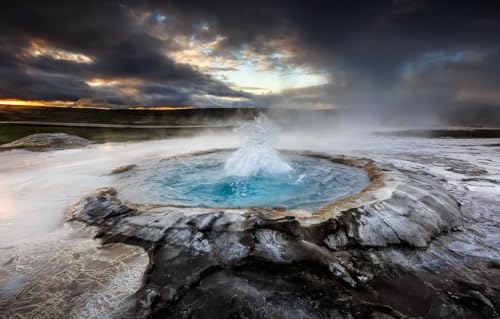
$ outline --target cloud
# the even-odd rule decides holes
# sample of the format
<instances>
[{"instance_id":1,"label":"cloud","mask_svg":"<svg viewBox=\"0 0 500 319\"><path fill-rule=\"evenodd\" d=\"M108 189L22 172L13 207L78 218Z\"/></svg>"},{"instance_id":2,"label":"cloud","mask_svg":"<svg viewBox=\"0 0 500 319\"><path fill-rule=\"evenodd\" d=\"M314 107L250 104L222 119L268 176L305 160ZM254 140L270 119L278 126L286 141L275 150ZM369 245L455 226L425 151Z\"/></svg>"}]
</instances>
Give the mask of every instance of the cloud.
<instances>
[{"instance_id":1,"label":"cloud","mask_svg":"<svg viewBox=\"0 0 500 319\"><path fill-rule=\"evenodd\" d=\"M239 92L232 90L221 82L185 64L176 63L163 53L169 43L153 36L134 23L127 7L117 2L73 2L63 5L51 1L44 3L27 1L2 11L0 25L2 32L0 36L0 57L2 61L0 68L0 96L5 97L16 97L28 99L41 99L76 100L87 98L121 104L132 103L146 104L151 103L187 105L191 103L190 97L202 93L219 95L223 97L240 96Z\"/></svg>"},{"instance_id":2,"label":"cloud","mask_svg":"<svg viewBox=\"0 0 500 319\"><path fill-rule=\"evenodd\" d=\"M109 100L115 103L148 105L159 104L246 106L278 106L317 107L330 105L362 111L393 112L415 110L424 105L428 110L459 101L467 101L500 104L500 97L496 92L500 71L498 35L500 31L500 11L497 2L405 0L365 1L361 2L260 0L252 1L212 0L126 1L76 1L60 3L56 1L24 1L3 9L0 15L0 95L4 97ZM279 84L270 94L264 89Z\"/></svg>"},{"instance_id":3,"label":"cloud","mask_svg":"<svg viewBox=\"0 0 500 319\"><path fill-rule=\"evenodd\" d=\"M498 63L484 59L468 63L457 57L463 52L492 52L491 58L496 59L499 52L498 37L500 30L500 9L498 3L493 1L419 1L409 0L348 2L322 1L253 1L244 3L237 1L215 1L205 2L181 0L171 2L163 9L190 21L209 21L216 32L227 37L220 49L229 50L244 47L248 50L270 55L280 50L267 45L278 39L284 39L281 52L293 52L287 65L294 67L307 67L329 73L331 81L329 85L321 86L323 93L318 95L315 103L329 103L368 111L383 108L403 110L425 104L430 108L462 99L467 90L471 91L468 96L482 96L487 87L497 85L499 80L489 81L490 73L499 74ZM445 52L452 54L425 67L425 72L405 73L405 66L421 64ZM289 91L278 96L274 94L263 100L281 105L291 103ZM493 93L487 93L490 103L500 104L500 100ZM292 101L301 100L304 104L313 102L311 98L297 98ZM419 88L411 92L409 88L413 87L416 82ZM162 2L152 1L151 7Z\"/></svg>"}]
</instances>

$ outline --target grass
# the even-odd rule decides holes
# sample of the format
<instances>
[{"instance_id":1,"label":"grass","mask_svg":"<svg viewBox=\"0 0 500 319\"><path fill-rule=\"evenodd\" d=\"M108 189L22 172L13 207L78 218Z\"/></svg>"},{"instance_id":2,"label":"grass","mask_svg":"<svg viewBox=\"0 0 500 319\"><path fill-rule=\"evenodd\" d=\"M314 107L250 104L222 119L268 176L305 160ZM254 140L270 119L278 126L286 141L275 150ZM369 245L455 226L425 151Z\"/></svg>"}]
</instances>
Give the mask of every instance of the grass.
<instances>
[{"instance_id":1,"label":"grass","mask_svg":"<svg viewBox=\"0 0 500 319\"><path fill-rule=\"evenodd\" d=\"M97 142L114 142L137 141L145 140L192 136L207 130L199 129L142 129L120 128L99 128L77 127L42 126L26 125L4 124L0 124L0 144L8 143L15 140L32 134L43 133L53 133L60 132L79 136Z\"/></svg>"},{"instance_id":2,"label":"grass","mask_svg":"<svg viewBox=\"0 0 500 319\"><path fill-rule=\"evenodd\" d=\"M244 118L251 118L258 113L259 109L195 109L162 111L144 110L112 110L76 109L48 107L0 106L0 121L27 121L50 122L90 123L109 124L164 125L195 125L218 124ZM174 128L167 128L157 129L149 128L145 129L139 128L110 128L76 127L33 125L9 124L0 124L0 144L4 144L29 135L39 133L53 133L60 132L79 136L97 142L116 142L135 141L192 136L207 129L187 128L180 129Z\"/></svg>"},{"instance_id":3,"label":"grass","mask_svg":"<svg viewBox=\"0 0 500 319\"><path fill-rule=\"evenodd\" d=\"M112 110L86 109L64 108L50 107L0 106L0 121L30 121L53 122L92 123L132 124L151 125L191 125L214 124L227 121L236 118L251 118L260 112L260 109L235 109L223 108L201 109L167 110L169 111L116 109Z\"/></svg>"},{"instance_id":4,"label":"grass","mask_svg":"<svg viewBox=\"0 0 500 319\"><path fill-rule=\"evenodd\" d=\"M23 121L61 123L129 124L134 125L206 125L235 124L242 120L248 120L263 112L267 114L276 122L286 119L286 126L294 126L298 124L293 121L311 118L332 119L336 114L337 110L306 110L246 108L239 109L231 108L211 108L172 110L159 111L155 110L138 110L116 109L110 110L21 106L0 106L0 121L10 122ZM183 136L192 136L206 130L198 128L164 128L160 129L146 128L103 128L37 125L7 124L0 124L0 144L4 144L29 135L39 133L51 133L60 132L79 136L97 142L119 142L169 138Z\"/></svg>"}]
</instances>

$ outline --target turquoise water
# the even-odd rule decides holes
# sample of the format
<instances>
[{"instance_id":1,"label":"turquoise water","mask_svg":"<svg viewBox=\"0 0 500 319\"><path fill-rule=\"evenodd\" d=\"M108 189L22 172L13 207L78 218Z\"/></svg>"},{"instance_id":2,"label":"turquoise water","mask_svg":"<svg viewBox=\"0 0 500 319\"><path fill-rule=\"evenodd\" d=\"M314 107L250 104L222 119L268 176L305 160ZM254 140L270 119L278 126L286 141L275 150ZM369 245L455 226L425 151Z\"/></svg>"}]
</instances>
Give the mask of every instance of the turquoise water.
<instances>
[{"instance_id":1,"label":"turquoise water","mask_svg":"<svg viewBox=\"0 0 500 319\"><path fill-rule=\"evenodd\" d=\"M281 207L290 209L297 208L314 210L333 200L361 191L369 181L368 175L361 169L336 163L323 159L296 155L282 156L293 169L285 173L272 174L267 172L258 172L250 176L240 176L228 175L224 167L226 161L230 154L226 152L218 152L194 156L185 156L164 160L149 167L142 168L123 178L121 182L126 184L121 192L124 199L136 202L160 202L179 205L207 207L229 207L233 208L256 207L266 208Z\"/></svg>"}]
</instances>

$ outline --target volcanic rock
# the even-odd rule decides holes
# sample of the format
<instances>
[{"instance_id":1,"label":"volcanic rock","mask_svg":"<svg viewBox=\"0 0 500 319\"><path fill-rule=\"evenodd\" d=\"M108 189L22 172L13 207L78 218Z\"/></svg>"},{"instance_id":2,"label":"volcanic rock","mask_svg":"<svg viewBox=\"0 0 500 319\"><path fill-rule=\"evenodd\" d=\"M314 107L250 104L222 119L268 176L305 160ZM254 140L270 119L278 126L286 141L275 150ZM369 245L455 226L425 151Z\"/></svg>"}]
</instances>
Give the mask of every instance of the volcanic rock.
<instances>
[{"instance_id":1,"label":"volcanic rock","mask_svg":"<svg viewBox=\"0 0 500 319\"><path fill-rule=\"evenodd\" d=\"M421 318L498 318L499 290L494 288L495 279L482 285L463 281L468 275L450 265L448 273L439 273L439 263L449 263L441 245L432 245L436 238L454 231L462 225L460 206L442 186L426 175L400 170L370 161L341 158L330 158L365 168L373 180L362 193L335 202L309 216L299 212L281 210L192 208L155 204L145 205L120 203L114 188L102 188L86 195L68 209L68 219L98 226L104 243L123 242L141 246L149 252L150 266L145 274L143 286L132 298L136 301L123 314L124 318ZM478 271L482 271L488 266L477 263Z\"/></svg>"}]
</instances>

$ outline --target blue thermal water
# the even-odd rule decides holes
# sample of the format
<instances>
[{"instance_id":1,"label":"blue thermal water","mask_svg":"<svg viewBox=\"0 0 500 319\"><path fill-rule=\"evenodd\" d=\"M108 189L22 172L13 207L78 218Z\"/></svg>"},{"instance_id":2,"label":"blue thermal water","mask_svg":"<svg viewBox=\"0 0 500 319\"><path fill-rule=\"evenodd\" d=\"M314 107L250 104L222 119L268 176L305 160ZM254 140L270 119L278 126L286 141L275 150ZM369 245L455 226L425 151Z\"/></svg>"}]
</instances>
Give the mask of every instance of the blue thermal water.
<instances>
[{"instance_id":1,"label":"blue thermal water","mask_svg":"<svg viewBox=\"0 0 500 319\"><path fill-rule=\"evenodd\" d=\"M307 156L293 155L282 157L292 169L275 173L264 170L257 171L250 175L239 176L234 174L229 174L225 166L232 154L228 152L216 152L202 155L190 156L182 156L162 161L149 168L145 167L124 178L127 187L123 187L125 199L138 202L160 202L179 205L207 207L229 207L233 208L256 207L268 208L283 207L290 209L296 208L314 210L333 200L361 191L369 183L369 178L365 171L354 167L331 162L327 160Z\"/></svg>"}]
</instances>

